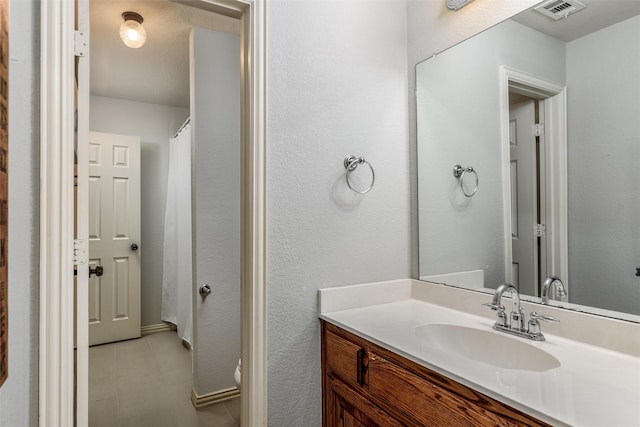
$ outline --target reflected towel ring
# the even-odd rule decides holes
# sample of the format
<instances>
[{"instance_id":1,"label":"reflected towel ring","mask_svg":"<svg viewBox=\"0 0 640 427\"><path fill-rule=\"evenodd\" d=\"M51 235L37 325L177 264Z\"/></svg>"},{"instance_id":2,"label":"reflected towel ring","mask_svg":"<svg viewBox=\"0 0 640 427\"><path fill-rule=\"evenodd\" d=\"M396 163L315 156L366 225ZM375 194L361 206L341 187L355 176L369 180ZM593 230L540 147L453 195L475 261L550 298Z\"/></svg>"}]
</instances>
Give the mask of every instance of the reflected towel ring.
<instances>
[{"instance_id":1,"label":"reflected towel ring","mask_svg":"<svg viewBox=\"0 0 640 427\"><path fill-rule=\"evenodd\" d=\"M345 175L346 181L349 188L353 191L359 194L365 194L369 192L373 187L375 182L375 172L371 164L362 157L358 158L352 155L349 155L345 157L343 164L346 170ZM362 191L357 189L352 186L349 177L351 172L353 172L358 166L363 163L367 164L371 170L372 175L372 179L371 183L368 188Z\"/></svg>"},{"instance_id":2,"label":"reflected towel ring","mask_svg":"<svg viewBox=\"0 0 640 427\"><path fill-rule=\"evenodd\" d=\"M479 182L479 178L477 173L471 165L465 168L458 164L453 166L453 176L459 180L459 185L464 195L469 198L474 196L478 189ZM464 176L468 173L473 173L475 176L475 186L473 190L470 194L465 191L463 184Z\"/></svg>"}]
</instances>

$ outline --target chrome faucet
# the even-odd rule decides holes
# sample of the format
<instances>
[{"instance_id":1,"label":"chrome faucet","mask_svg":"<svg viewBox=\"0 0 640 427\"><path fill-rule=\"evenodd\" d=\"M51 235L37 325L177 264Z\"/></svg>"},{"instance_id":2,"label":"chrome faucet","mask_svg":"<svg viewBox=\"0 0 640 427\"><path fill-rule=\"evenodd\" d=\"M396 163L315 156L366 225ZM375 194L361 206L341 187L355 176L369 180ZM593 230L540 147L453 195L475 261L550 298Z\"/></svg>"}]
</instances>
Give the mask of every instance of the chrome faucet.
<instances>
[{"instance_id":1,"label":"chrome faucet","mask_svg":"<svg viewBox=\"0 0 640 427\"><path fill-rule=\"evenodd\" d=\"M528 328L525 328L525 316L520 304L520 298L517 289L511 284L505 283L497 287L492 300L490 303L482 303L487 306L496 311L498 319L493 326L494 329L500 331L537 341L544 341L545 338L540 329L539 320L552 322L556 322L560 321L551 316L539 314L535 312L531 312ZM505 307L501 304L502 295L506 292L510 292L512 300L512 310L509 320L505 313Z\"/></svg>"},{"instance_id":2,"label":"chrome faucet","mask_svg":"<svg viewBox=\"0 0 640 427\"><path fill-rule=\"evenodd\" d=\"M485 304L493 309L498 311L498 315L501 326L517 330L524 330L524 314L520 305L520 298L517 289L511 284L506 283L499 286L496 289L491 303ZM511 293L512 303L512 309L510 319L508 322L507 318L500 315L500 311L504 312L504 307L501 303L502 295L507 291ZM503 310L499 310L501 306Z\"/></svg>"},{"instance_id":3,"label":"chrome faucet","mask_svg":"<svg viewBox=\"0 0 640 427\"><path fill-rule=\"evenodd\" d=\"M542 285L541 296L541 300L542 304L549 304L549 290L555 287L555 291L554 298L562 298L568 295L564 286L560 278L552 275L545 279Z\"/></svg>"}]
</instances>

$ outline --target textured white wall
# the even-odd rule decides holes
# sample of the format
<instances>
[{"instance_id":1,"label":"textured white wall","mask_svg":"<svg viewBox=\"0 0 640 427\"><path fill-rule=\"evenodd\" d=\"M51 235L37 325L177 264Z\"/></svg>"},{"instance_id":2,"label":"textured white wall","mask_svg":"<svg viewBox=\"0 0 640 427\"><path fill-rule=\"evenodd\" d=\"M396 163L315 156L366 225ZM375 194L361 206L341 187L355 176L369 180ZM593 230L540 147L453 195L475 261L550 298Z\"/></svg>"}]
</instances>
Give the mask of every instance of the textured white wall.
<instances>
[{"instance_id":1,"label":"textured white wall","mask_svg":"<svg viewBox=\"0 0 640 427\"><path fill-rule=\"evenodd\" d=\"M510 172L502 169L502 148L501 144L499 67L503 65L547 79L562 85L565 83L565 43L512 21L507 21L417 65L417 136L420 264L420 276L479 269L484 270L485 285L492 288L505 281L505 276L503 175ZM451 171L454 164L474 167L479 177L479 189L475 196L468 198L463 195ZM464 180L473 182L473 176Z\"/></svg>"},{"instance_id":2,"label":"textured white wall","mask_svg":"<svg viewBox=\"0 0 640 427\"><path fill-rule=\"evenodd\" d=\"M441 0L407 0L408 33L405 27L404 3L390 0L297 1L271 0L267 3L268 23L268 227L269 414L271 425L320 425L319 331L317 318L316 289L320 287L402 277L409 275L409 162L408 131L414 137L414 67L417 62L538 2L534 0L477 0L457 13L444 10ZM13 145L11 149L10 213L11 233L23 246L10 245L9 258L23 260L9 271L11 283L21 284L11 291L10 346L10 377L0 391L0 425L37 425L38 270L32 267L38 263L38 160L39 3L13 0L11 4L11 91L21 95L11 97L10 136ZM371 158L378 174L377 187L367 196L357 197L344 190L341 160L349 152ZM417 247L417 231L412 236L412 247ZM412 183L415 179L415 163L411 163ZM407 104L412 118L407 127ZM406 33L410 44L407 59ZM407 63L410 83L407 93Z\"/></svg>"},{"instance_id":3,"label":"textured white wall","mask_svg":"<svg viewBox=\"0 0 640 427\"><path fill-rule=\"evenodd\" d=\"M413 231L411 236L412 258L412 277L419 277L419 250L417 206L418 192L416 141L416 105L414 97L416 88L415 83L415 68L416 64L506 19L536 4L540 0L477 0L455 12L447 9L444 0L406 0L407 14L408 64L409 122L410 156L412 160L410 164L411 188L411 227Z\"/></svg>"},{"instance_id":4,"label":"textured white wall","mask_svg":"<svg viewBox=\"0 0 640 427\"><path fill-rule=\"evenodd\" d=\"M39 56L40 10L39 2L29 1L10 1L9 79L10 83L9 104L9 280L8 292L9 304L9 377L0 389L0 426L38 426L38 383L39 251L39 77L40 60Z\"/></svg>"},{"instance_id":5,"label":"textured white wall","mask_svg":"<svg viewBox=\"0 0 640 427\"><path fill-rule=\"evenodd\" d=\"M90 106L90 129L94 131L139 136L141 137L141 223L142 233L140 245L142 254L141 271L142 316L141 321L143 326L161 323L162 283L164 227L169 148L169 139L189 115L189 109L158 105L104 97L92 96Z\"/></svg>"},{"instance_id":6,"label":"textured white wall","mask_svg":"<svg viewBox=\"0 0 640 427\"><path fill-rule=\"evenodd\" d=\"M639 266L640 232L638 225L640 214L640 187L638 183L638 163L640 156L640 17L638 16L567 44L568 116L569 256L569 294L572 302L632 313L640 315L640 279L634 275L635 267Z\"/></svg>"},{"instance_id":7,"label":"textured white wall","mask_svg":"<svg viewBox=\"0 0 640 427\"><path fill-rule=\"evenodd\" d=\"M405 277L410 274L409 215L409 166L407 128L406 14L404 2L391 0L298 1L272 0L267 3L267 208L268 384L269 424L273 426L319 426L321 422L320 344L317 299L317 288ZM376 185L370 193L360 196L348 190L344 178L343 158L349 154L364 156L376 170Z\"/></svg>"},{"instance_id":8,"label":"textured white wall","mask_svg":"<svg viewBox=\"0 0 640 427\"><path fill-rule=\"evenodd\" d=\"M468 38L538 3L538 0L477 0L455 12L448 9L444 0L406 0L407 10L408 58L411 66Z\"/></svg>"},{"instance_id":9,"label":"textured white wall","mask_svg":"<svg viewBox=\"0 0 640 427\"><path fill-rule=\"evenodd\" d=\"M198 287L206 283L212 287L212 293L204 300L195 293L194 349L195 389L201 395L234 387L233 374L241 353L240 304L240 114L240 38L236 36L194 27L191 36L191 79L192 149L193 210L194 282Z\"/></svg>"}]
</instances>

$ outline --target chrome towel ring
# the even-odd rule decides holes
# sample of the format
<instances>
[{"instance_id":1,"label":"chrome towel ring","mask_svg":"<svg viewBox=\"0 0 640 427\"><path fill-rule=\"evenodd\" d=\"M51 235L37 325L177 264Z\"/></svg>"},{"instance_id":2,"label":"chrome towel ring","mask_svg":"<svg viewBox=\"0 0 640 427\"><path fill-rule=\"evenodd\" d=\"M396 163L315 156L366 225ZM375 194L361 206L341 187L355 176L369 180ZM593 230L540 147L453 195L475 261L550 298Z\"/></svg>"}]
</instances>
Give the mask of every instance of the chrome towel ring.
<instances>
[{"instance_id":1,"label":"chrome towel ring","mask_svg":"<svg viewBox=\"0 0 640 427\"><path fill-rule=\"evenodd\" d=\"M476 193L478 189L479 182L479 178L477 173L471 165L465 168L458 164L453 166L453 176L458 179L460 188L463 193L466 197L473 197ZM475 176L475 187L471 193L467 193L464 188L463 183L464 178L466 173L473 173Z\"/></svg>"},{"instance_id":2,"label":"chrome towel ring","mask_svg":"<svg viewBox=\"0 0 640 427\"><path fill-rule=\"evenodd\" d=\"M369 192L373 187L375 182L375 172L371 164L362 157L358 157L358 158L353 155L349 155L345 157L343 164L346 170L345 175L346 181L349 188L355 192L359 194L365 194ZM353 187L350 181L350 174L355 171L358 166L364 163L366 163L369 167L371 169L372 179L371 183L368 188L362 191L357 189Z\"/></svg>"}]
</instances>

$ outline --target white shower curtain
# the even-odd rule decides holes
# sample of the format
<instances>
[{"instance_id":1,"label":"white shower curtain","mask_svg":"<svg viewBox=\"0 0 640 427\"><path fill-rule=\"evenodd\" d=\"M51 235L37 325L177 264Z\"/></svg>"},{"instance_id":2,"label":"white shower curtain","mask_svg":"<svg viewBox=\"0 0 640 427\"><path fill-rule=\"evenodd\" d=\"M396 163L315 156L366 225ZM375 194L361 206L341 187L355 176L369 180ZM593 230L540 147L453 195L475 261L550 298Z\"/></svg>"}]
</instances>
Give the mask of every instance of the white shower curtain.
<instances>
[{"instance_id":1,"label":"white shower curtain","mask_svg":"<svg viewBox=\"0 0 640 427\"><path fill-rule=\"evenodd\" d=\"M193 296L192 271L191 206L191 124L186 124L176 137L170 139L170 150L164 234L163 279L162 308L161 319L177 325L177 331L179 336L192 345L192 300Z\"/></svg>"}]
</instances>

